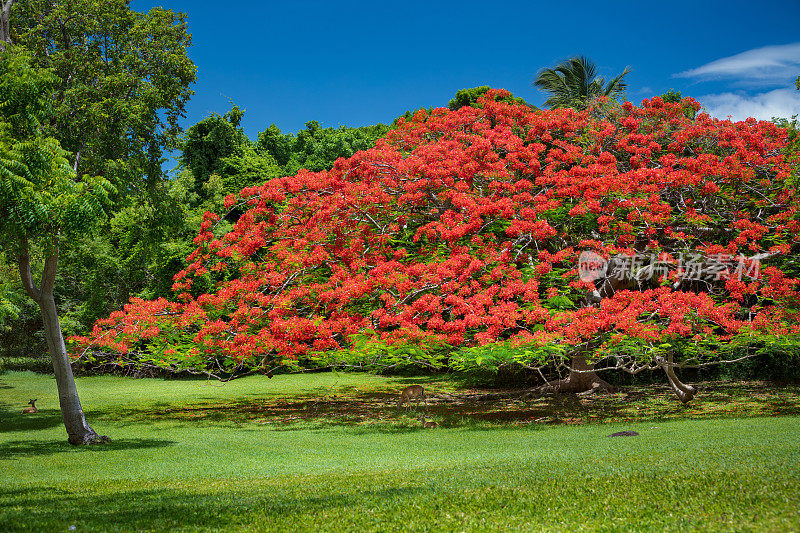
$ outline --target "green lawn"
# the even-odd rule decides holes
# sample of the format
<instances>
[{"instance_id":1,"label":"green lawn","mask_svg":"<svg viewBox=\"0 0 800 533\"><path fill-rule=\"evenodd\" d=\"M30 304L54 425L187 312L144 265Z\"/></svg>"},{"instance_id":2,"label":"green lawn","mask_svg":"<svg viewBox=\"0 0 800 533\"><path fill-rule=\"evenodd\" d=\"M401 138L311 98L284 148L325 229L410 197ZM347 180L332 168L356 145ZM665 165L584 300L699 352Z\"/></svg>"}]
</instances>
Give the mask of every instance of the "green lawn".
<instances>
[{"instance_id":1,"label":"green lawn","mask_svg":"<svg viewBox=\"0 0 800 533\"><path fill-rule=\"evenodd\" d=\"M114 441L104 446L74 448L66 444L52 378L27 372L0 374L0 531L74 531L213 530L301 531L482 531L486 530L557 531L800 531L800 394L797 389L717 389L699 398L698 406L682 407L661 390L649 398L637 392L585 401L572 416L566 407L508 401L507 411L526 414L499 421L495 405L479 409L477 404L431 404L428 413L441 427L422 430L412 408L407 415L393 406L391 393L410 381L358 374L317 374L248 378L222 385L214 382L103 377L81 378L78 385L91 424ZM24 417L20 413L29 398L39 398L40 414ZM461 394L444 381L425 384L429 390ZM609 433L625 429L638 430L639 437L607 438Z\"/></svg>"}]
</instances>

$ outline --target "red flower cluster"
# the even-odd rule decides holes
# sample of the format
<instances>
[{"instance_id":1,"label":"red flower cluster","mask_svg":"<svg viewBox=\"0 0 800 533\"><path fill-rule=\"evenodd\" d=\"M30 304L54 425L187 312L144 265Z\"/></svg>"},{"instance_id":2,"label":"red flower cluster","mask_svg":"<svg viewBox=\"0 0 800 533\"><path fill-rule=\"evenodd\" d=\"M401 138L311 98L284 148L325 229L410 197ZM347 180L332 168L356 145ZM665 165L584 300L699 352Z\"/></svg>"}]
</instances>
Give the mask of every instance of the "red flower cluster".
<instances>
[{"instance_id":1,"label":"red flower cluster","mask_svg":"<svg viewBox=\"0 0 800 533\"><path fill-rule=\"evenodd\" d=\"M115 352L159 350L165 358L189 353L172 345L189 343L209 360L229 359L256 364L349 346L351 335L369 333L390 342L433 339L457 346L496 342L576 344L598 339L605 344L622 335L650 344L673 338L726 338L745 330L798 333L799 281L778 268L786 255L798 253L798 191L790 186L785 131L770 123L718 121L702 113L692 120L683 114L686 107L700 108L693 99L669 104L656 97L637 108L629 103L603 113L570 110L534 111L520 104L495 101L505 91L488 92L481 109L419 111L369 150L338 160L330 171L279 178L228 197L225 206L248 205L228 235L214 235L217 214L207 213L185 269L175 276L175 302L133 300L123 311L97 323L89 337L74 339L79 349L96 345ZM605 295L593 306L587 296L597 285L578 279L577 258L586 249L605 255L678 253L773 254L761 278L683 284L678 271ZM214 290L201 294L193 288L200 277ZM168 331L172 344L154 342L160 331Z\"/></svg>"}]
</instances>

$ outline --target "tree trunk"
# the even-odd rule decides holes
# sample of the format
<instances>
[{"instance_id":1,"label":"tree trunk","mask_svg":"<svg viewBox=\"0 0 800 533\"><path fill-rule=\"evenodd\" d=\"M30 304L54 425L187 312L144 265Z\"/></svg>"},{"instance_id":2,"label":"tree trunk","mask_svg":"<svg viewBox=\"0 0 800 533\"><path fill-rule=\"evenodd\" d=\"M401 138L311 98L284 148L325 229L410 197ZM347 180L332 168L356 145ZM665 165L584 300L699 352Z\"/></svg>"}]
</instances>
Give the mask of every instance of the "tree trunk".
<instances>
[{"instance_id":1,"label":"tree trunk","mask_svg":"<svg viewBox=\"0 0 800 533\"><path fill-rule=\"evenodd\" d=\"M597 391L616 392L616 388L598 376L594 369L594 365L589 363L585 357L579 354L572 357L569 376L565 379L550 384L547 387L559 392L578 393L595 390Z\"/></svg>"},{"instance_id":2,"label":"tree trunk","mask_svg":"<svg viewBox=\"0 0 800 533\"><path fill-rule=\"evenodd\" d=\"M52 292L48 294L43 294L40 305L48 347L51 354L53 363L63 421L68 435L68 441L75 445L88 444L106 441L108 438L97 434L87 423L79 398L68 354L66 350L62 333Z\"/></svg>"},{"instance_id":3,"label":"tree trunk","mask_svg":"<svg viewBox=\"0 0 800 533\"><path fill-rule=\"evenodd\" d=\"M677 376L674 369L673 357L670 352L666 360L665 359L658 357L657 362L665 372L669 381L671 388L683 404L687 403L693 399L697 393L697 390L693 386L682 383Z\"/></svg>"},{"instance_id":4,"label":"tree trunk","mask_svg":"<svg viewBox=\"0 0 800 533\"><path fill-rule=\"evenodd\" d=\"M5 49L7 45L12 43L10 33L10 11L14 0L8 0L4 2L0 0L0 53Z\"/></svg>"},{"instance_id":5,"label":"tree trunk","mask_svg":"<svg viewBox=\"0 0 800 533\"><path fill-rule=\"evenodd\" d=\"M42 314L48 347L52 358L63 421L71 444L76 445L99 443L109 441L108 437L98 435L87 423L79 398L69 358L66 349L54 299L53 290L58 259L58 249L51 251L46 257L41 288L36 287L31 275L27 242L23 242L18 262L23 285L27 293L38 305Z\"/></svg>"}]
</instances>

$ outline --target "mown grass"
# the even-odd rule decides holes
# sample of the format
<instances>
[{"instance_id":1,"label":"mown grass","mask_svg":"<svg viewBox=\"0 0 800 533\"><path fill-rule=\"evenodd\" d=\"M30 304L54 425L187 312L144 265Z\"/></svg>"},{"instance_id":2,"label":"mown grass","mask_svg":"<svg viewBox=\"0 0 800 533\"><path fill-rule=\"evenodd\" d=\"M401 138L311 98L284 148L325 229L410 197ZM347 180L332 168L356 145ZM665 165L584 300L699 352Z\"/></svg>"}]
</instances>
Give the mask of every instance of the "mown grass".
<instances>
[{"instance_id":1,"label":"mown grass","mask_svg":"<svg viewBox=\"0 0 800 533\"><path fill-rule=\"evenodd\" d=\"M757 384L708 388L696 406L684 407L657 392L649 397L639 390L580 402L580 413L570 417L570 406L551 399L471 401L450 399L446 393L463 399L476 391L457 391L443 381L425 384L443 400L429 406L428 416L443 422L438 428L422 430L413 412L390 405L391 393L407 382L362 374L316 374L245 379L222 385L200 381L150 380L104 377L82 378L78 381L85 408L95 429L115 439L108 445L74 448L65 443L53 380L30 372L0 375L0 531L64 531L74 524L76 531L252 530L257 531L509 531L660 531L686 529L697 531L797 531L800 525L800 417L763 415L795 412L800 396L796 388L776 389ZM38 397L43 411L29 418L18 414L30 397ZM483 415L500 412L503 405L519 413L533 411L528 419L519 414L508 420ZM609 433L625 429L639 431L639 437L606 438ZM536 423L540 407L549 419Z\"/></svg>"}]
</instances>

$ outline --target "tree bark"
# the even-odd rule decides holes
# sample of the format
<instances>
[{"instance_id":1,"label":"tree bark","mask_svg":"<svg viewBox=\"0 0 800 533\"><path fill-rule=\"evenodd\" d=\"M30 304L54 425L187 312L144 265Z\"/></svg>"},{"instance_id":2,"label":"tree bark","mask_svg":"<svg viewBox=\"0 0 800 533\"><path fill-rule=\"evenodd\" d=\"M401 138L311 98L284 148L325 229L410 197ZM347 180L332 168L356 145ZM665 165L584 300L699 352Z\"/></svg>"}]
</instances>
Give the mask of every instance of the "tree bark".
<instances>
[{"instance_id":1,"label":"tree bark","mask_svg":"<svg viewBox=\"0 0 800 533\"><path fill-rule=\"evenodd\" d=\"M8 44L12 44L10 33L10 13L11 7L15 0L8 0L4 2L0 0L0 52L4 51Z\"/></svg>"},{"instance_id":2,"label":"tree bark","mask_svg":"<svg viewBox=\"0 0 800 533\"><path fill-rule=\"evenodd\" d=\"M58 248L47 254L40 289L36 286L31 275L28 243L24 240L18 258L18 265L23 285L27 293L38 305L42 314L47 342L52 359L58 392L62 418L71 444L76 445L99 443L109 441L108 437L99 435L89 426L82 409L69 358L66 349L55 303L53 291L58 260Z\"/></svg>"}]
</instances>

